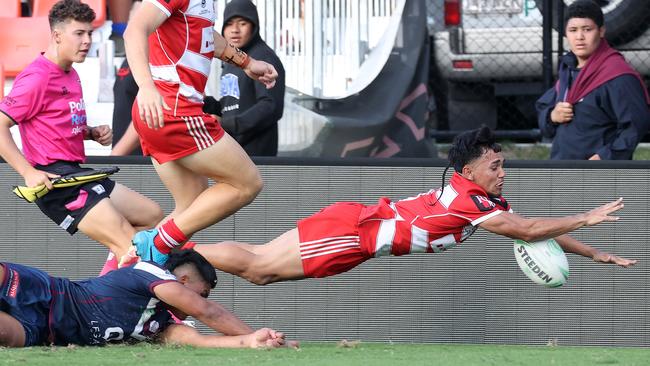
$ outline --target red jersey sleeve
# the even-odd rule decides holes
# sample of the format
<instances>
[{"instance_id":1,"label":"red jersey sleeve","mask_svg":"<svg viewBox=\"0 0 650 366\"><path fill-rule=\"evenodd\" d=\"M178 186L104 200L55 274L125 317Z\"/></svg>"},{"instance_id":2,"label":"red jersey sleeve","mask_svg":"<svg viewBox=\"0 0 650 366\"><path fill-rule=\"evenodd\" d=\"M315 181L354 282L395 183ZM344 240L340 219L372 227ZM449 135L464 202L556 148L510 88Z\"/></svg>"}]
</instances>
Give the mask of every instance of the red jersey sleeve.
<instances>
[{"instance_id":1,"label":"red jersey sleeve","mask_svg":"<svg viewBox=\"0 0 650 366\"><path fill-rule=\"evenodd\" d=\"M177 10L185 10L188 6L190 0L144 0L144 2L150 3L154 5L166 14L168 17Z\"/></svg>"},{"instance_id":2,"label":"red jersey sleeve","mask_svg":"<svg viewBox=\"0 0 650 366\"><path fill-rule=\"evenodd\" d=\"M488 197L477 192L468 192L465 196L454 201L450 208L450 213L456 216L464 218L474 226L478 225L482 222L490 218L500 214L505 211L511 211L510 207L506 200L501 197Z\"/></svg>"}]
</instances>

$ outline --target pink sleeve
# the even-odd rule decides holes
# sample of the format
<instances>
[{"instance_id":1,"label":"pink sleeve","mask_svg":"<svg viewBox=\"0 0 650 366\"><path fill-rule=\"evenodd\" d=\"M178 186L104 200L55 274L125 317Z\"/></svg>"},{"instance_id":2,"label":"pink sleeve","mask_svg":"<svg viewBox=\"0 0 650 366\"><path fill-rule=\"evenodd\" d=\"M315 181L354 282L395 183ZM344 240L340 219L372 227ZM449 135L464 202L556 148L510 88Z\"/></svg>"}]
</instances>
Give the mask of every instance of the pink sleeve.
<instances>
[{"instance_id":1,"label":"pink sleeve","mask_svg":"<svg viewBox=\"0 0 650 366\"><path fill-rule=\"evenodd\" d=\"M12 119L16 123L27 123L39 113L43 104L42 102L45 89L44 87L48 84L43 75L33 72L22 75L14 81L11 91L0 103L0 110Z\"/></svg>"}]
</instances>

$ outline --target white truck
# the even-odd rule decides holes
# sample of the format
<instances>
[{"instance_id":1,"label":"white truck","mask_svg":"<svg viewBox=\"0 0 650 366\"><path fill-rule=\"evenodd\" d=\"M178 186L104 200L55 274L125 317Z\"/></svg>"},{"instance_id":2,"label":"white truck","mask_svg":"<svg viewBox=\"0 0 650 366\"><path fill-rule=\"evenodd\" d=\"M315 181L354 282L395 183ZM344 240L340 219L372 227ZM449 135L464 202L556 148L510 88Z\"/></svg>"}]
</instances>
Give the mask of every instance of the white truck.
<instances>
[{"instance_id":1,"label":"white truck","mask_svg":"<svg viewBox=\"0 0 650 366\"><path fill-rule=\"evenodd\" d=\"M430 32L433 39L433 56L432 88L436 96L438 129L463 130L475 127L483 123L501 130L516 129L524 130L537 128L534 106L535 99L543 93L542 21L543 0L427 0ZM634 68L646 78L650 77L650 0L594 0L601 6L605 16L606 36L612 46L621 51ZM554 30L552 42L553 50L553 72L557 71L558 32ZM561 28L563 21L557 21L557 10L562 0L553 0L553 25L555 29ZM575 0L564 0L566 6Z\"/></svg>"}]
</instances>

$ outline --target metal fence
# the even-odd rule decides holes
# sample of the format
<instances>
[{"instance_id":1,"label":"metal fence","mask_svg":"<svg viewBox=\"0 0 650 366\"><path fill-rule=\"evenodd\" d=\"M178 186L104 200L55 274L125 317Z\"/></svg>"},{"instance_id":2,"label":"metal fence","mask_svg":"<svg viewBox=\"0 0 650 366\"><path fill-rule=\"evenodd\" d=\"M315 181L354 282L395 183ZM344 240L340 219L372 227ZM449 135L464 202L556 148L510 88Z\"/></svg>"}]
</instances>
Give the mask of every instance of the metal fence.
<instances>
[{"instance_id":1,"label":"metal fence","mask_svg":"<svg viewBox=\"0 0 650 366\"><path fill-rule=\"evenodd\" d=\"M286 71L286 85L307 95L319 98L342 98L351 95L350 88L358 77L360 68L373 49L379 45L383 35L387 30L392 15L404 7L405 0L276 0L272 1L255 1L260 19L260 34L265 41L279 56ZM217 15L221 18L227 2L217 0ZM217 26L220 30L223 19L218 19ZM384 66L380 64L377 71Z\"/></svg>"},{"instance_id":2,"label":"metal fence","mask_svg":"<svg viewBox=\"0 0 650 366\"><path fill-rule=\"evenodd\" d=\"M549 86L557 69L557 58L569 48L558 31L562 31L564 4L571 4L574 0L428 0L429 30L433 40L432 54L431 87L436 100L437 112L431 122L433 129L465 130L484 123L500 130L529 130L537 128L534 102ZM618 0L614 1L598 1L605 15L606 37L613 46L621 51L632 66L646 78L650 78L650 3L646 0ZM548 31L544 31L544 4L552 5L548 12L552 19L546 23ZM544 57L545 45L547 53Z\"/></svg>"}]
</instances>

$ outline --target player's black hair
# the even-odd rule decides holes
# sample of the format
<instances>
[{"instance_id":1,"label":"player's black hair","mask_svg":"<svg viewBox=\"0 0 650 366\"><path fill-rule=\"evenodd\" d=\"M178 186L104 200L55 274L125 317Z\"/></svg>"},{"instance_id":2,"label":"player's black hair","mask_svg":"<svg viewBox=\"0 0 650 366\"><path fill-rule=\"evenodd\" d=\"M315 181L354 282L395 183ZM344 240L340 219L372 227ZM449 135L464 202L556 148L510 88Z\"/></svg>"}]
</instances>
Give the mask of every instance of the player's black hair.
<instances>
[{"instance_id":1,"label":"player's black hair","mask_svg":"<svg viewBox=\"0 0 650 366\"><path fill-rule=\"evenodd\" d=\"M88 5L78 0L60 0L52 6L48 16L50 27L52 30L57 24L73 20L85 23L90 23L95 20L96 15L93 9Z\"/></svg>"},{"instance_id":2,"label":"player's black hair","mask_svg":"<svg viewBox=\"0 0 650 366\"><path fill-rule=\"evenodd\" d=\"M565 12L564 23L565 27L569 20L573 18L587 18L593 20L600 29L604 24L604 16L601 7L597 4L591 0L578 0L573 3L566 8Z\"/></svg>"},{"instance_id":3,"label":"player's black hair","mask_svg":"<svg viewBox=\"0 0 650 366\"><path fill-rule=\"evenodd\" d=\"M477 129L464 132L455 137L448 153L448 157L449 165L453 167L455 171L460 173L465 165L482 156L486 151L491 150L497 153L501 151L501 145L496 142L496 139L492 131L489 127L483 125Z\"/></svg>"},{"instance_id":4,"label":"player's black hair","mask_svg":"<svg viewBox=\"0 0 650 366\"><path fill-rule=\"evenodd\" d=\"M446 175L449 168L453 166L456 172L462 172L462 168L468 163L476 159L489 149L497 152L501 152L501 145L497 143L495 137L490 128L484 125L477 129L468 131L460 134L455 137L448 153L448 164L444 170L442 176L441 191L437 196L435 202L430 205L435 206L444 191L446 180Z\"/></svg>"},{"instance_id":5,"label":"player's black hair","mask_svg":"<svg viewBox=\"0 0 650 366\"><path fill-rule=\"evenodd\" d=\"M202 255L192 249L174 249L170 254L169 258L165 264L165 268L172 272L177 268L186 264L190 264L194 266L201 277L213 288L217 285L217 276L214 268Z\"/></svg>"}]
</instances>

